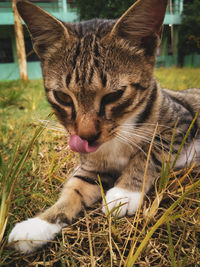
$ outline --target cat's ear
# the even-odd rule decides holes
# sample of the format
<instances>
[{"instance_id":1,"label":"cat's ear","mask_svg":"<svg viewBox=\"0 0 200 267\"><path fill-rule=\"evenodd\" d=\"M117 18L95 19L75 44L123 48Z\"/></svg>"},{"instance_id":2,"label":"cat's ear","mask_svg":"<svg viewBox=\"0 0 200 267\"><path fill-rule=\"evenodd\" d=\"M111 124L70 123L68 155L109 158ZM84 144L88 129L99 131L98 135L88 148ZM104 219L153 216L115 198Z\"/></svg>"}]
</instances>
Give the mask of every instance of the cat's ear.
<instances>
[{"instance_id":1,"label":"cat's ear","mask_svg":"<svg viewBox=\"0 0 200 267\"><path fill-rule=\"evenodd\" d=\"M31 36L33 44L34 49L40 58L44 58L47 57L49 52L51 53L59 48L61 48L65 40L69 39L69 34L67 30L61 22L43 10L37 6L28 1L24 0L17 0L17 8L20 15L23 19L27 26Z\"/></svg>"},{"instance_id":2,"label":"cat's ear","mask_svg":"<svg viewBox=\"0 0 200 267\"><path fill-rule=\"evenodd\" d=\"M154 34L158 35L160 38L162 25L164 18L168 2L168 0L139 0L129 8L118 20L114 26L111 32L111 36L117 36L121 37L130 41L134 41L140 40Z\"/></svg>"}]
</instances>

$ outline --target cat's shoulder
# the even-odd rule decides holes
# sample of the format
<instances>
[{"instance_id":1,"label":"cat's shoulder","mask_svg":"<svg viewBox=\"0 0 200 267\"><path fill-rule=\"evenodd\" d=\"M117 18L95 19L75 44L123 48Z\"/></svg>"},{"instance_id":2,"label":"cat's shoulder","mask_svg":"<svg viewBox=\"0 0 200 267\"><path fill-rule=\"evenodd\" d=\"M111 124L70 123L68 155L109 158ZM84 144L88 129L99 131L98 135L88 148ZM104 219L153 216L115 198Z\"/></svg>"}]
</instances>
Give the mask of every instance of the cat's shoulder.
<instances>
[{"instance_id":1,"label":"cat's shoulder","mask_svg":"<svg viewBox=\"0 0 200 267\"><path fill-rule=\"evenodd\" d=\"M183 105L190 106L194 108L194 111L198 111L200 108L200 88L191 88L183 90L178 90L162 89L162 91L165 95L169 97L176 102L182 103Z\"/></svg>"},{"instance_id":2,"label":"cat's shoulder","mask_svg":"<svg viewBox=\"0 0 200 267\"><path fill-rule=\"evenodd\" d=\"M193 98L199 99L200 97L200 88L191 88L183 90L178 90L168 89L164 88L163 90L162 88L163 93L168 95L171 96L178 98L184 99L188 98L186 97Z\"/></svg>"}]
</instances>

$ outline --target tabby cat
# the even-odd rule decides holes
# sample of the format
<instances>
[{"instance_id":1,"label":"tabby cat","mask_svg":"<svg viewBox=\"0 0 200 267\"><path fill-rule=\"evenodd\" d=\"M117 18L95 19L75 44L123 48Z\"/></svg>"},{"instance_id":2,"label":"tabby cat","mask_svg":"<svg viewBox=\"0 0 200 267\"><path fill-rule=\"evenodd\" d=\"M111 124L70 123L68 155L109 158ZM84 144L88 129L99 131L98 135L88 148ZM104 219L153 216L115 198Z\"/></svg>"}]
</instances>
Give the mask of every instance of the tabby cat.
<instances>
[{"instance_id":1,"label":"tabby cat","mask_svg":"<svg viewBox=\"0 0 200 267\"><path fill-rule=\"evenodd\" d=\"M139 0L133 5L117 20L95 19L78 23L63 23L28 1L18 0L17 5L18 10L29 30L35 51L40 58L47 98L59 120L69 133L70 137L69 147L80 154L80 166L66 183L58 200L54 205L34 218L28 219L16 225L10 234L9 239L16 249L24 253L32 252L52 239L79 214L83 207L89 207L95 202L101 199L101 192L98 183L98 174L101 179L105 191L108 208L115 213L114 208L119 206L119 217L135 213L142 197L142 190L144 173L147 156L156 125L158 125L150 157L149 165L144 188L146 194L161 170L163 155L167 157L174 127L176 124L176 132L173 144L172 161L175 156L186 132L200 106L200 89L190 89L183 92L172 91L160 88L153 75L157 47L159 44L162 25L167 5L167 0ZM198 159L200 154L199 129L200 119L198 118L191 130L175 168L181 168ZM104 202L102 212L106 212Z\"/></svg>"}]
</instances>

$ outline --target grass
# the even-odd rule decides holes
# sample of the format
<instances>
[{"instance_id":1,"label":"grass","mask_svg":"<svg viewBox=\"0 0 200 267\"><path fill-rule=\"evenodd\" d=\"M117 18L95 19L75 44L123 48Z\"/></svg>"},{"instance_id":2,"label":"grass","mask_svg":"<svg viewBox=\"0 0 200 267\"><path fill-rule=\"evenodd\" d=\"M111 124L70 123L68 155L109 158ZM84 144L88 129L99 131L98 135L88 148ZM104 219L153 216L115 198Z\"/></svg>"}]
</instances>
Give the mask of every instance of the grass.
<instances>
[{"instance_id":1,"label":"grass","mask_svg":"<svg viewBox=\"0 0 200 267\"><path fill-rule=\"evenodd\" d=\"M150 192L143 205L135 216L118 219L109 215L102 214L100 203L95 204L91 209L84 211L78 219L70 226L64 229L62 233L51 243L37 252L29 255L22 255L7 246L8 235L15 223L31 217L53 204L57 199L63 182L77 164L78 160L77 155L69 151L67 143L67 137L58 132L47 129L41 130L38 119L45 119L51 111L45 99L42 81L38 80L25 84L19 81L0 83L0 169L0 191L1 195L0 226L1 245L0 250L0 266L146 266L200 266L200 185L199 174L193 171L193 166L189 169L173 173L167 165L163 166L162 179L155 182L155 187ZM163 87L172 88L180 90L191 87L200 87L200 69L172 69L157 69L155 75Z\"/></svg>"}]
</instances>

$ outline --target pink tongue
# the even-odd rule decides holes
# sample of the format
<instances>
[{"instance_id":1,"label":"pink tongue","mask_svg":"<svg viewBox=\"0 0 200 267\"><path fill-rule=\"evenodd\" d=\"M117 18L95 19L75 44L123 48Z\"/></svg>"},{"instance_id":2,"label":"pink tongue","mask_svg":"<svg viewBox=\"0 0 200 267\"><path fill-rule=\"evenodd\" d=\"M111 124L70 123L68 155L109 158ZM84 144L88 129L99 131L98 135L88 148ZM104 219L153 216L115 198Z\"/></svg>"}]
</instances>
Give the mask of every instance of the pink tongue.
<instances>
[{"instance_id":1,"label":"pink tongue","mask_svg":"<svg viewBox=\"0 0 200 267\"><path fill-rule=\"evenodd\" d=\"M85 140L81 139L78 135L71 135L70 137L69 146L72 151L84 153L89 153L94 152L98 149L99 145L95 145L91 146L89 145L87 140Z\"/></svg>"}]
</instances>

